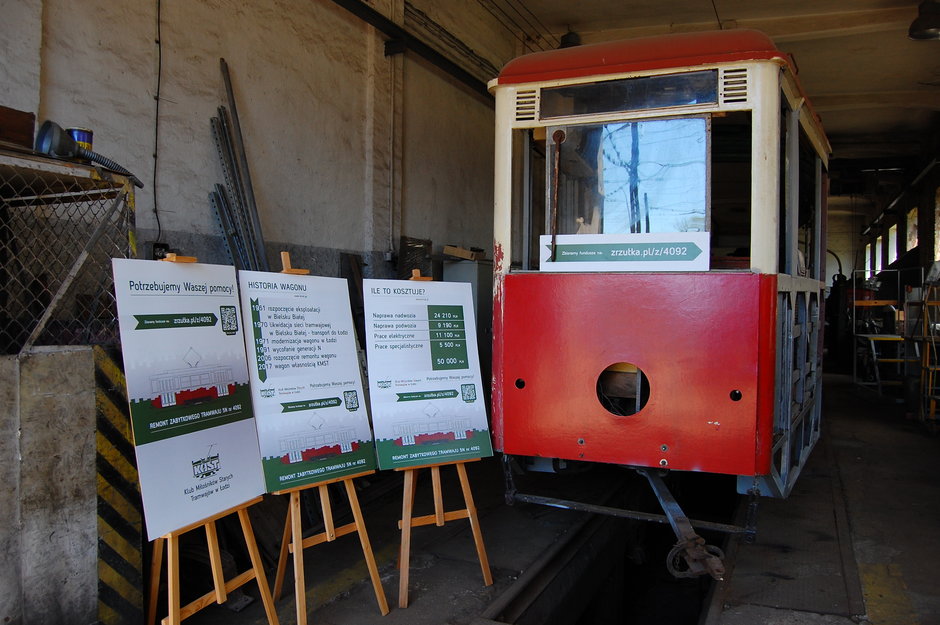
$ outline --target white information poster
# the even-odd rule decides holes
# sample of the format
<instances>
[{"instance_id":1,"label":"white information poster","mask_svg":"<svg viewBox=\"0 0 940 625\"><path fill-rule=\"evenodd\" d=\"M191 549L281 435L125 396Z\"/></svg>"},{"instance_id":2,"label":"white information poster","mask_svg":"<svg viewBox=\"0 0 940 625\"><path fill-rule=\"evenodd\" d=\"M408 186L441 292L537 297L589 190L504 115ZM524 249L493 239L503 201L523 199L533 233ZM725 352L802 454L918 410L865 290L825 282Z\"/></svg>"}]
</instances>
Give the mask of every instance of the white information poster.
<instances>
[{"instance_id":1,"label":"white information poster","mask_svg":"<svg viewBox=\"0 0 940 625\"><path fill-rule=\"evenodd\" d=\"M709 267L710 232L665 232L657 233L556 235L554 242L554 258L552 258L553 240L551 235L541 235L539 244L540 260L540 271L562 272L697 271L707 271Z\"/></svg>"},{"instance_id":2,"label":"white information poster","mask_svg":"<svg viewBox=\"0 0 940 625\"><path fill-rule=\"evenodd\" d=\"M151 540L241 504L264 492L259 448L251 404L235 270L229 266L137 260L113 259L112 263L130 411L148 536Z\"/></svg>"},{"instance_id":3,"label":"white information poster","mask_svg":"<svg viewBox=\"0 0 940 625\"><path fill-rule=\"evenodd\" d=\"M239 273L243 315L248 322L245 337L251 368L251 386L267 490L273 492L375 469L375 454L363 390L346 279L246 271Z\"/></svg>"},{"instance_id":4,"label":"white information poster","mask_svg":"<svg viewBox=\"0 0 940 625\"><path fill-rule=\"evenodd\" d=\"M471 288L468 283L385 280L364 280L364 294L369 384L377 455L380 468L387 469L471 459L493 455L483 397Z\"/></svg>"}]
</instances>

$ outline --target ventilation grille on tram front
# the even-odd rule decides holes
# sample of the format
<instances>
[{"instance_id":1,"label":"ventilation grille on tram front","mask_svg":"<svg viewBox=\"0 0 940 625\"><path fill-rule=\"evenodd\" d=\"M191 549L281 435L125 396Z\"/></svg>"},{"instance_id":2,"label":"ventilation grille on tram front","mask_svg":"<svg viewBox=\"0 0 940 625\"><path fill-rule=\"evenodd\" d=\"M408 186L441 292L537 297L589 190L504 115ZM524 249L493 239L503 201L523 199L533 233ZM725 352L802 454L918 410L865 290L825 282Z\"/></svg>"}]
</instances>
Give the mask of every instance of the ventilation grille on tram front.
<instances>
[{"instance_id":1,"label":"ventilation grille on tram front","mask_svg":"<svg viewBox=\"0 0 940 625\"><path fill-rule=\"evenodd\" d=\"M721 73L721 104L740 103L748 102L748 71L744 68L739 68L735 69L724 69Z\"/></svg>"},{"instance_id":2,"label":"ventilation grille on tram front","mask_svg":"<svg viewBox=\"0 0 940 625\"><path fill-rule=\"evenodd\" d=\"M515 119L517 122L526 121L535 121L538 108L538 90L521 90L516 93Z\"/></svg>"}]
</instances>

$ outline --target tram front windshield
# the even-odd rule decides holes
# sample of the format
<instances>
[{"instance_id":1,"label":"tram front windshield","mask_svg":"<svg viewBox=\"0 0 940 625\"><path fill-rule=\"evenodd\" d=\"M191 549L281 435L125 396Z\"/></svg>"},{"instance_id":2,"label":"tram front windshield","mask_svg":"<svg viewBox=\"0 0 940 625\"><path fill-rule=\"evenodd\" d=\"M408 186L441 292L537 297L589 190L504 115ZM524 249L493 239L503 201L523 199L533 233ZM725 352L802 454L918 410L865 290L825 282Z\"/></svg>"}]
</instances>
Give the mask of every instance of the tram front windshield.
<instances>
[{"instance_id":1,"label":"tram front windshield","mask_svg":"<svg viewBox=\"0 0 940 625\"><path fill-rule=\"evenodd\" d=\"M554 231L560 234L607 234L708 231L709 120L706 116L651 120L607 122L599 124L558 126L546 128L546 232Z\"/></svg>"}]
</instances>

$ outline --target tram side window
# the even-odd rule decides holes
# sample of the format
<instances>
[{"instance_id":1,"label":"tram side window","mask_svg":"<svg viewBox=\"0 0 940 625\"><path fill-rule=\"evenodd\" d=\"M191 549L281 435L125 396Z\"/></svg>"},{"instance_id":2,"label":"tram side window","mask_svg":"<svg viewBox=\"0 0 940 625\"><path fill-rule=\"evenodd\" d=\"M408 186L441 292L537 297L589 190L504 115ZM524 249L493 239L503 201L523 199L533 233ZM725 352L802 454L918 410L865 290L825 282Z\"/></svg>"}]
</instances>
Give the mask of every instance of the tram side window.
<instances>
[{"instance_id":1,"label":"tram side window","mask_svg":"<svg viewBox=\"0 0 940 625\"><path fill-rule=\"evenodd\" d=\"M750 264L752 129L752 117L750 111L741 111L712 116L711 248L711 268L716 269L748 269Z\"/></svg>"},{"instance_id":2,"label":"tram side window","mask_svg":"<svg viewBox=\"0 0 940 625\"><path fill-rule=\"evenodd\" d=\"M780 212L779 227L779 272L789 274L820 279L821 258L818 242L819 232L818 215L821 208L822 172L821 161L798 116L783 99L781 106ZM789 157L791 140L795 141L793 163Z\"/></svg>"},{"instance_id":3,"label":"tram side window","mask_svg":"<svg viewBox=\"0 0 940 625\"><path fill-rule=\"evenodd\" d=\"M817 236L817 212L819 208L819 183L817 169L817 163L819 159L805 131L801 125L799 138L798 209L798 257L799 263L798 272L802 275L819 279L820 260L818 255Z\"/></svg>"}]
</instances>

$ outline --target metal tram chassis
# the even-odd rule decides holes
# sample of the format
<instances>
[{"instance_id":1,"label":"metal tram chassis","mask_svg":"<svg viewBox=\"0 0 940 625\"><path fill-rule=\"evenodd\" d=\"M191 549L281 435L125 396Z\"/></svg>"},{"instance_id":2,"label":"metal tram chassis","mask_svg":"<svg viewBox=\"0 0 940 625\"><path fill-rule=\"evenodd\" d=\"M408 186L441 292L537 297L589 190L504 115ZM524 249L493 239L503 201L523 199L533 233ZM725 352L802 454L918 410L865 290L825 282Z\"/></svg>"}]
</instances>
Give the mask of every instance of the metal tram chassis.
<instances>
[{"instance_id":1,"label":"metal tram chassis","mask_svg":"<svg viewBox=\"0 0 940 625\"><path fill-rule=\"evenodd\" d=\"M724 554L720 548L706 543L705 539L696 533L694 528L742 536L745 542L752 543L756 535L756 516L759 492L756 488L748 491L748 502L744 526L692 519L688 518L664 482L663 477L669 471L642 467L624 467L634 470L648 481L665 514L658 514L519 492L516 488L513 477L512 456L504 454L503 462L506 485L506 502L510 505L516 502L527 503L662 524L669 523L678 541L666 556L666 566L670 573L677 578L696 577L707 573L716 580L722 580L725 571L723 562Z\"/></svg>"}]
</instances>

